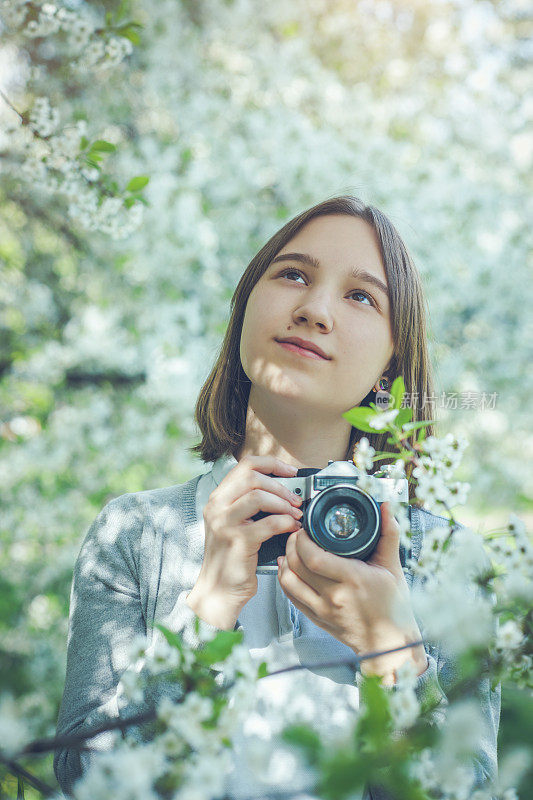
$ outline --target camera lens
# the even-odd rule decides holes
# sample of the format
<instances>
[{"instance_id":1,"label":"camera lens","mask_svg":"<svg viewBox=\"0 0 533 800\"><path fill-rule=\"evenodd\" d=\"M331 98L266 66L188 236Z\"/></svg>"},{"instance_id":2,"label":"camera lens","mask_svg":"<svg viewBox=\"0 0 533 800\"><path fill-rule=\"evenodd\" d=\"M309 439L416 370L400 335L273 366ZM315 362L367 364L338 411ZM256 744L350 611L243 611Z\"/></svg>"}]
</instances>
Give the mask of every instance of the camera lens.
<instances>
[{"instance_id":1,"label":"camera lens","mask_svg":"<svg viewBox=\"0 0 533 800\"><path fill-rule=\"evenodd\" d=\"M308 531L316 543L325 549L342 556L363 559L368 558L376 547L380 531L380 512L375 500L366 492L353 485L336 483L317 494L307 509Z\"/></svg>"},{"instance_id":2,"label":"camera lens","mask_svg":"<svg viewBox=\"0 0 533 800\"><path fill-rule=\"evenodd\" d=\"M358 533L360 529L360 520L354 510L348 506L344 505L335 505L325 514L324 525L329 534L340 539L345 539Z\"/></svg>"}]
</instances>

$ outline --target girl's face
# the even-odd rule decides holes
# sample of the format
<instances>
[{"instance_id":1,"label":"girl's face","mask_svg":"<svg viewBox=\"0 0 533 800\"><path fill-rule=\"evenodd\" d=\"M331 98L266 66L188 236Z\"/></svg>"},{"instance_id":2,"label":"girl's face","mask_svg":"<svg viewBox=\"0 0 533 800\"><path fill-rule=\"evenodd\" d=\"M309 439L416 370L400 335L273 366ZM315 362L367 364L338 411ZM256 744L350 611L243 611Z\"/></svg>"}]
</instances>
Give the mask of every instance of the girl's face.
<instances>
[{"instance_id":1,"label":"girl's face","mask_svg":"<svg viewBox=\"0 0 533 800\"><path fill-rule=\"evenodd\" d=\"M276 395L278 400L293 400L308 406L321 416L338 415L360 403L385 371L393 352L387 281L375 231L367 222L357 217L337 214L313 218L283 247L254 287L248 299L241 336L240 354L242 366L255 392L265 390ZM311 342L323 350L328 358L312 358L285 347L278 340L293 336Z\"/></svg>"}]
</instances>

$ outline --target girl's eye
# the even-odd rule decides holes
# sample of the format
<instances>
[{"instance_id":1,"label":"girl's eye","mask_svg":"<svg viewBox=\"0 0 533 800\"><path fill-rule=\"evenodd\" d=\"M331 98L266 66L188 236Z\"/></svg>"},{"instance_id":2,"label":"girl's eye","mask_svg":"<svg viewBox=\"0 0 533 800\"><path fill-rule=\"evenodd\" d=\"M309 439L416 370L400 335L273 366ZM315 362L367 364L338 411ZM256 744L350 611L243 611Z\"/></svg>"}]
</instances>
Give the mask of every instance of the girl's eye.
<instances>
[{"instance_id":1,"label":"girl's eye","mask_svg":"<svg viewBox=\"0 0 533 800\"><path fill-rule=\"evenodd\" d=\"M355 291L350 294L355 295L359 295L363 297L372 305L373 303L369 295L368 295L364 292L359 291Z\"/></svg>"},{"instance_id":2,"label":"girl's eye","mask_svg":"<svg viewBox=\"0 0 533 800\"><path fill-rule=\"evenodd\" d=\"M303 277L301 273L298 271L293 269L289 269L280 273L280 277L286 277L291 274L294 274L300 276L298 277Z\"/></svg>"},{"instance_id":3,"label":"girl's eye","mask_svg":"<svg viewBox=\"0 0 533 800\"><path fill-rule=\"evenodd\" d=\"M359 295L363 297L367 300L370 305L374 305L374 301L373 301L372 297L365 292L358 290L356 290L350 293L351 296L355 295ZM280 273L280 277L287 277L290 275L296 275L302 278L304 277L299 270L292 269L288 269Z\"/></svg>"}]
</instances>

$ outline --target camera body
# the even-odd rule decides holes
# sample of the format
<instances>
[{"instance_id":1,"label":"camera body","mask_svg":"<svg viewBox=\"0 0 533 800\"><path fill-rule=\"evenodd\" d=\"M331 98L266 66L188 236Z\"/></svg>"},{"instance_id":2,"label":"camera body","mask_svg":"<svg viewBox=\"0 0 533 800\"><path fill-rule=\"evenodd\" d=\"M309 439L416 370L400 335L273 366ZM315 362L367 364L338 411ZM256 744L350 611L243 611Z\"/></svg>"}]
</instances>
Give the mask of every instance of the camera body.
<instances>
[{"instance_id":1,"label":"camera body","mask_svg":"<svg viewBox=\"0 0 533 800\"><path fill-rule=\"evenodd\" d=\"M389 476L390 467L385 466L372 475L363 476L351 461L330 461L325 469L309 468L300 469L295 478L282 478L272 475L289 489L303 498L301 524L315 543L326 550L343 557L365 560L369 558L377 545L381 531L381 504L392 499L409 505L408 482L406 478L393 478ZM257 574L277 572L277 558L285 554L285 546L290 533L275 535L261 544L258 554ZM269 515L261 511L251 518L257 520Z\"/></svg>"}]
</instances>

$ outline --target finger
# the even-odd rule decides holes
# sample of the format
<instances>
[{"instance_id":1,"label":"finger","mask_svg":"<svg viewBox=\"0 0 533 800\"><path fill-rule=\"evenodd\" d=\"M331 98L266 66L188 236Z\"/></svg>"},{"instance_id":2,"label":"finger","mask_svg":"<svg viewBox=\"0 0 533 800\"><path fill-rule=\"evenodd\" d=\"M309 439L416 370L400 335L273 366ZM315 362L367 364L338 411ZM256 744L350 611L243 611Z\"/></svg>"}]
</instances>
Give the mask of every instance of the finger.
<instances>
[{"instance_id":1,"label":"finger","mask_svg":"<svg viewBox=\"0 0 533 800\"><path fill-rule=\"evenodd\" d=\"M273 514L260 520L245 523L246 527L245 534L251 543L252 541L256 550L265 541L276 535L288 533L292 533L301 528L299 521L294 519L291 515L283 515Z\"/></svg>"},{"instance_id":2,"label":"finger","mask_svg":"<svg viewBox=\"0 0 533 800\"><path fill-rule=\"evenodd\" d=\"M391 570L398 568L401 564L399 554L400 530L398 523L391 512L389 502L384 502L381 506L381 531L376 548L368 560L368 564L383 566Z\"/></svg>"},{"instance_id":3,"label":"finger","mask_svg":"<svg viewBox=\"0 0 533 800\"><path fill-rule=\"evenodd\" d=\"M358 570L362 565L358 559L346 558L327 551L320 547L313 541L303 527L302 534L298 535L296 542L296 547L298 555L303 564L310 572L330 581L331 582L342 582L346 580L349 570L352 580L354 571Z\"/></svg>"},{"instance_id":4,"label":"finger","mask_svg":"<svg viewBox=\"0 0 533 800\"><path fill-rule=\"evenodd\" d=\"M280 558L278 570L278 580L282 589L297 605L301 604L306 606L314 616L317 612L317 603L321 600L320 595L294 572L290 569L286 556Z\"/></svg>"},{"instance_id":5,"label":"finger","mask_svg":"<svg viewBox=\"0 0 533 800\"><path fill-rule=\"evenodd\" d=\"M219 501L230 505L247 493L255 489L261 489L283 498L298 506L302 503L301 497L292 492L290 488L275 478L264 474L259 470L248 467L237 472L237 466L227 474L214 491ZM283 475L284 478L294 477L294 472L289 475Z\"/></svg>"},{"instance_id":6,"label":"finger","mask_svg":"<svg viewBox=\"0 0 533 800\"><path fill-rule=\"evenodd\" d=\"M291 465L284 461L272 455L254 455L248 454L239 460L237 467L250 467L254 469L267 474L271 473L282 476L295 476L298 470L295 465Z\"/></svg>"},{"instance_id":7,"label":"finger","mask_svg":"<svg viewBox=\"0 0 533 800\"><path fill-rule=\"evenodd\" d=\"M299 520L303 515L301 510L294 507L288 500L259 489L255 489L248 492L233 503L227 510L227 520L229 525L239 525L245 520L249 519L260 511L272 514L289 514Z\"/></svg>"},{"instance_id":8,"label":"finger","mask_svg":"<svg viewBox=\"0 0 533 800\"><path fill-rule=\"evenodd\" d=\"M290 535L286 543L286 560L290 569L296 574L320 596L324 596L332 585L336 582L311 570L305 565L298 552L298 544L300 539L308 536L305 531L299 530Z\"/></svg>"}]
</instances>

